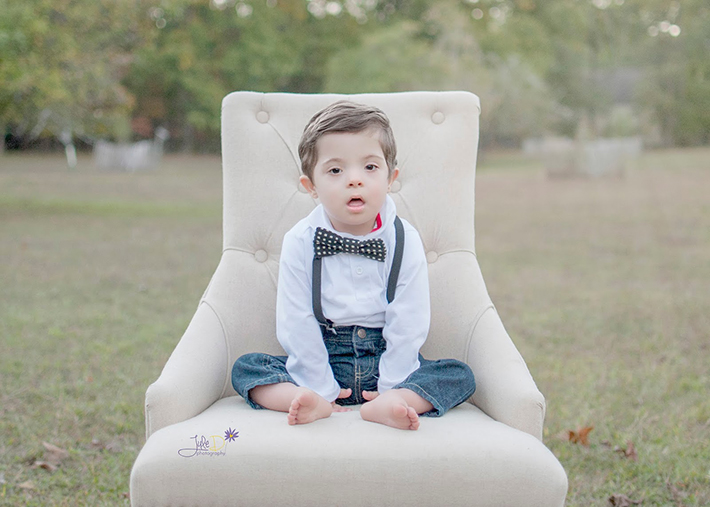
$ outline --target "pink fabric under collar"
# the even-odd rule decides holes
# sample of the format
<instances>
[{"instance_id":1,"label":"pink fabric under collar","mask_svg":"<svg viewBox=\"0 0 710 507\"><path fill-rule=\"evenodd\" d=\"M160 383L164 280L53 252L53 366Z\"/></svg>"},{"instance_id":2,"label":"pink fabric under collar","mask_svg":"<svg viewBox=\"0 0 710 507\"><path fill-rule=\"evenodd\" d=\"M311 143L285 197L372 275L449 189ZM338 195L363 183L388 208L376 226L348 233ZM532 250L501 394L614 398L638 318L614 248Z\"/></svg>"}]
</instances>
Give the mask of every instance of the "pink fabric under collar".
<instances>
[{"instance_id":1,"label":"pink fabric under collar","mask_svg":"<svg viewBox=\"0 0 710 507\"><path fill-rule=\"evenodd\" d=\"M378 214L376 217L375 225L371 232L374 232L378 230L382 227L382 221L381 216L378 212Z\"/></svg>"}]
</instances>

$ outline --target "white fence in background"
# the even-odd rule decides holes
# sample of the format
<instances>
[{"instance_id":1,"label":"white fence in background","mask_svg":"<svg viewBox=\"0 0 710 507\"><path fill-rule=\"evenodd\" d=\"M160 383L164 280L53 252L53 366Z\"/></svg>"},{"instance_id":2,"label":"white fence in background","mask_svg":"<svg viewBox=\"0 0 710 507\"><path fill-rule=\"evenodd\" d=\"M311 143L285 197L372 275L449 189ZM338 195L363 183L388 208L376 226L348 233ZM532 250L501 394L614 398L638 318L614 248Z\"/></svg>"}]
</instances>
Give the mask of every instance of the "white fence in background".
<instances>
[{"instance_id":1,"label":"white fence in background","mask_svg":"<svg viewBox=\"0 0 710 507\"><path fill-rule=\"evenodd\" d=\"M643 146L642 139L638 137L616 138L602 138L584 141L576 141L568 138L556 137L529 139L524 142L523 147L524 154L539 156L543 161L548 175L552 177L583 176L623 175L628 168L630 163L641 154Z\"/></svg>"},{"instance_id":2,"label":"white fence in background","mask_svg":"<svg viewBox=\"0 0 710 507\"><path fill-rule=\"evenodd\" d=\"M95 164L100 169L107 170L134 171L154 169L160 165L164 149L164 143L170 136L166 129L160 127L156 129L154 140L150 141L146 140L133 143L116 143L100 140L95 143L93 153Z\"/></svg>"}]
</instances>

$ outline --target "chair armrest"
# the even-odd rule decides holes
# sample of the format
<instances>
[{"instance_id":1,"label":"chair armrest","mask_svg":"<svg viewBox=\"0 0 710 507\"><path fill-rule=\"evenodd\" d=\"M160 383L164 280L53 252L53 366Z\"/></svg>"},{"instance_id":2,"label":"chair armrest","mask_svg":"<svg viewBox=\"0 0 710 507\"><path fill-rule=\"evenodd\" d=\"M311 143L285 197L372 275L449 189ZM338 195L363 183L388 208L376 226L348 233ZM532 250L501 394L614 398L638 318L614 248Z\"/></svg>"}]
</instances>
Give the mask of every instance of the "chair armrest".
<instances>
[{"instance_id":1,"label":"chair armrest","mask_svg":"<svg viewBox=\"0 0 710 507\"><path fill-rule=\"evenodd\" d=\"M147 388L145 399L146 440L154 432L166 426L186 420L199 414L223 396L229 377L228 353L224 330L219 318L211 306L203 301L199 306L189 325L156 381Z\"/></svg>"},{"instance_id":2,"label":"chair armrest","mask_svg":"<svg viewBox=\"0 0 710 507\"><path fill-rule=\"evenodd\" d=\"M491 305L483 313L474 327L468 349L467 361L476 376L477 389L472 402L497 421L530 434L542 441L545 412L545 399L537 387L523 359L507 333L495 308Z\"/></svg>"}]
</instances>

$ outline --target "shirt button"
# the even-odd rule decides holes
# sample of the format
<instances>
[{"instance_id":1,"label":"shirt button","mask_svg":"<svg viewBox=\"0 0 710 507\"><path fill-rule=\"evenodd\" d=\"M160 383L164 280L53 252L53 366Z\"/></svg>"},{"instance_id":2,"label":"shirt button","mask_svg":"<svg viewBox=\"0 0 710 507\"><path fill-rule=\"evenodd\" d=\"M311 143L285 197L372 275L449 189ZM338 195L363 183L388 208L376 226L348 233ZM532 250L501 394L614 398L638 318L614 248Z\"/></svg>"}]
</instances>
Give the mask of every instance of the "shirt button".
<instances>
[{"instance_id":1,"label":"shirt button","mask_svg":"<svg viewBox=\"0 0 710 507\"><path fill-rule=\"evenodd\" d=\"M361 328L357 332L358 337L361 338L365 338L367 333L366 334L366 330Z\"/></svg>"},{"instance_id":2,"label":"shirt button","mask_svg":"<svg viewBox=\"0 0 710 507\"><path fill-rule=\"evenodd\" d=\"M363 268L361 267L357 267L356 270L355 269L357 275L362 275L363 273Z\"/></svg>"}]
</instances>

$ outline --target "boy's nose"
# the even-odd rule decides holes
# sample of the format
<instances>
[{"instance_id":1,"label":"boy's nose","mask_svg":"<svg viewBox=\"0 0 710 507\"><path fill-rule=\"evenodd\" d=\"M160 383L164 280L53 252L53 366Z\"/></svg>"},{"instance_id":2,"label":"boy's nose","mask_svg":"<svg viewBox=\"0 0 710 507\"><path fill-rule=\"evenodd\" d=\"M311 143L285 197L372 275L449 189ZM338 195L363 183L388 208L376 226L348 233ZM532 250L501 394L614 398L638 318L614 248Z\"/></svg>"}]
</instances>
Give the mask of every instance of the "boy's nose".
<instances>
[{"instance_id":1,"label":"boy's nose","mask_svg":"<svg viewBox=\"0 0 710 507\"><path fill-rule=\"evenodd\" d=\"M351 171L349 176L349 186L362 186L362 182L363 180L361 175L359 171Z\"/></svg>"}]
</instances>

